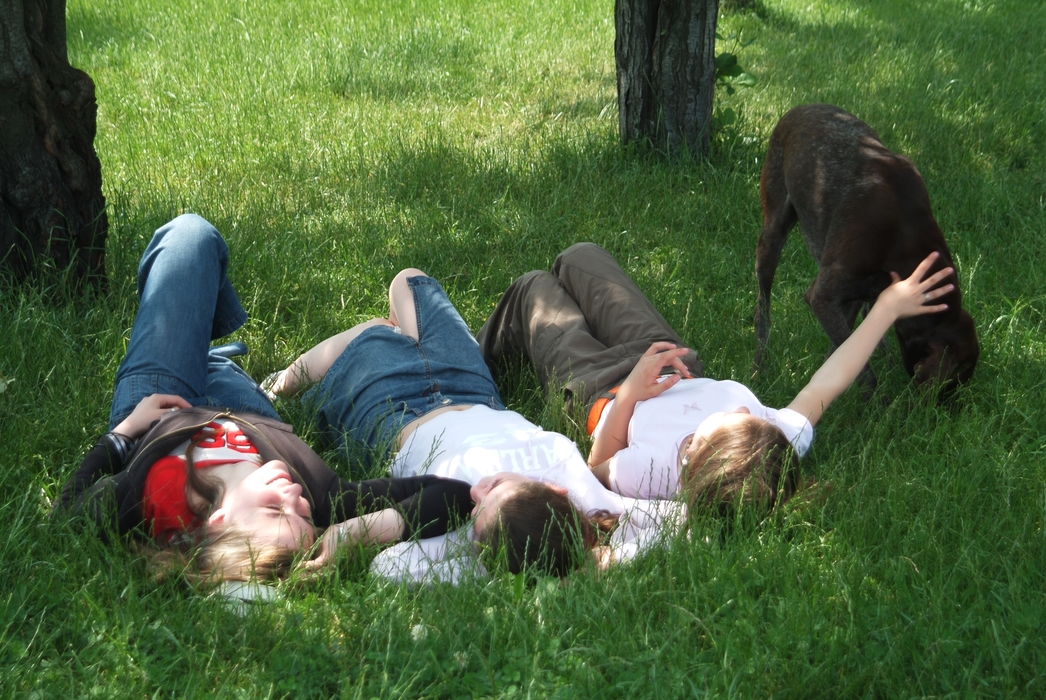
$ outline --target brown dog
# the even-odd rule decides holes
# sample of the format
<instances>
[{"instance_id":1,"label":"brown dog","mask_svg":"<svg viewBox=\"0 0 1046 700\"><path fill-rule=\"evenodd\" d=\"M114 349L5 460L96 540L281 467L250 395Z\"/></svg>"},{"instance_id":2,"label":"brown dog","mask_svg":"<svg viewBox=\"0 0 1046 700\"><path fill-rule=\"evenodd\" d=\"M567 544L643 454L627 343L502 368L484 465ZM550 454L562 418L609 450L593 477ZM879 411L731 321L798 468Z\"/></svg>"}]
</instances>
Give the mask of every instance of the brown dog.
<instances>
[{"instance_id":1,"label":"brown dog","mask_svg":"<svg viewBox=\"0 0 1046 700\"><path fill-rule=\"evenodd\" d=\"M905 279L932 250L941 253L928 274L953 264L948 248L932 213L923 179L910 159L887 150L874 130L848 112L830 105L815 104L795 107L782 117L772 133L760 183L763 224L756 251L756 272L759 288L755 317L756 345L755 364L759 367L769 334L771 285L789 232L798 221L808 249L820 266L817 276L804 297L836 349L851 334L858 312L873 301L891 281L891 270ZM957 277L954 290L937 301L948 304L947 311L899 320L895 323L903 364L918 385L940 381L942 400L972 376L979 356L979 341L971 315L962 309ZM870 390L875 386L875 376L867 367L862 378Z\"/></svg>"}]
</instances>

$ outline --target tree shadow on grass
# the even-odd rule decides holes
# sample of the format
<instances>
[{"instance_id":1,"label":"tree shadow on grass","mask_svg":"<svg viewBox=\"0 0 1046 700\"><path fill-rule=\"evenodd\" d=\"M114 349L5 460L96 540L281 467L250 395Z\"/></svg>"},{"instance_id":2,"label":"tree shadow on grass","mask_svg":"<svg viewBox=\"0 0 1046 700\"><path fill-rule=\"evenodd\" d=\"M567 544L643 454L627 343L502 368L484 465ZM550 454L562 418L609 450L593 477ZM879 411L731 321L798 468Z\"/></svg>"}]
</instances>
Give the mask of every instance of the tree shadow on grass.
<instances>
[{"instance_id":1,"label":"tree shadow on grass","mask_svg":"<svg viewBox=\"0 0 1046 700\"><path fill-rule=\"evenodd\" d=\"M758 13L767 20L768 30L759 39L778 60L774 66L781 83L795 88L795 105L813 101L832 102L855 113L874 127L892 148L906 151L918 164L924 151L949 155L946 166L981 169L973 154L991 140L1002 167L1026 168L1043 154L1043 130L1012 133L1011 123L1029 124L1040 121L1046 98L1038 87L1046 78L1046 69L1039 67L1046 44L1046 6L1032 4L1006 12L992 4L974 7L944 3L886 3L875 0L859 0L841 17L790 14L763 6ZM856 82L860 97L859 104L848 104ZM845 83L834 80L833 73L845 78ZM1007 118L1016 109L1020 118Z\"/></svg>"},{"instance_id":2,"label":"tree shadow on grass","mask_svg":"<svg viewBox=\"0 0 1046 700\"><path fill-rule=\"evenodd\" d=\"M96 6L83 3L74 3L67 8L66 23L69 43L82 42L83 46L82 51L97 53L104 47L111 45L121 46L129 43L135 38L143 35L143 28L136 13L108 4L104 6Z\"/></svg>"},{"instance_id":3,"label":"tree shadow on grass","mask_svg":"<svg viewBox=\"0 0 1046 700\"><path fill-rule=\"evenodd\" d=\"M367 96L374 100L399 101L419 96L452 96L457 100L466 99L475 87L479 70L481 47L467 35L459 33L449 37L440 27L416 26L406 33L391 38L385 42L378 40L365 46L354 46L339 53L328 79L332 90L343 97Z\"/></svg>"},{"instance_id":4,"label":"tree shadow on grass","mask_svg":"<svg viewBox=\"0 0 1046 700\"><path fill-rule=\"evenodd\" d=\"M507 156L467 149L439 141L389 154L384 170L370 174L370 186L398 210L411 212L412 235L401 240L393 259L421 261L451 277L468 277L467 284L486 296L498 293L516 276L531 269L548 269L558 252L578 241L595 241L623 260L652 255L664 248L680 251L692 247L695 232L686 225L697 214L695 202L681 203L699 187L706 195L710 188L737 177L737 172L722 171L709 163L671 163L652 156L638 156L625 152L613 138L577 144L553 143L535 158L518 162Z\"/></svg>"}]
</instances>

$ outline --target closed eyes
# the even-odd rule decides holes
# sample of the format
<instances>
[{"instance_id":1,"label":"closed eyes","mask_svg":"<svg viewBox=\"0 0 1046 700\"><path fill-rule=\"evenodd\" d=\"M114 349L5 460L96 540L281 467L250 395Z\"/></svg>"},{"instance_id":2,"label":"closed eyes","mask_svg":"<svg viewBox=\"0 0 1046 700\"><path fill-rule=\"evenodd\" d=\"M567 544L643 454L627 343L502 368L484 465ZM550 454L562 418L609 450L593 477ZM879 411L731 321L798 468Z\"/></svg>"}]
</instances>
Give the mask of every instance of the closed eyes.
<instances>
[{"instance_id":1,"label":"closed eyes","mask_svg":"<svg viewBox=\"0 0 1046 700\"><path fill-rule=\"evenodd\" d=\"M264 507L272 514L268 517L284 517L289 519L289 515L283 507L279 505L271 505ZM311 516L305 516L299 515L298 517L302 518L310 526L315 527Z\"/></svg>"}]
</instances>

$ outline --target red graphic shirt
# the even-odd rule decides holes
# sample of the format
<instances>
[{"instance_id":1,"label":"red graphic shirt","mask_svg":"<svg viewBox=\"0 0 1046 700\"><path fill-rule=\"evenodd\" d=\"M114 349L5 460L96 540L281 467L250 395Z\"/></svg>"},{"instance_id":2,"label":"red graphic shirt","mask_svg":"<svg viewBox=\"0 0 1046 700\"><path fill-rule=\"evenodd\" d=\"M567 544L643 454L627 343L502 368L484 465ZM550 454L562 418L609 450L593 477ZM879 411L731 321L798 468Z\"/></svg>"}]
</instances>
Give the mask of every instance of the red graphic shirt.
<instances>
[{"instance_id":1,"label":"red graphic shirt","mask_svg":"<svg viewBox=\"0 0 1046 700\"><path fill-rule=\"evenodd\" d=\"M261 465L261 458L256 448L233 421L223 420L209 423L194 436L177 447L168 455L155 462L146 477L143 490L143 509L144 518L154 537L161 541L169 541L175 534L193 530L200 525L200 519L189 510L185 495L187 477L185 455L192 441L197 444L192 457L196 469L247 461Z\"/></svg>"}]
</instances>

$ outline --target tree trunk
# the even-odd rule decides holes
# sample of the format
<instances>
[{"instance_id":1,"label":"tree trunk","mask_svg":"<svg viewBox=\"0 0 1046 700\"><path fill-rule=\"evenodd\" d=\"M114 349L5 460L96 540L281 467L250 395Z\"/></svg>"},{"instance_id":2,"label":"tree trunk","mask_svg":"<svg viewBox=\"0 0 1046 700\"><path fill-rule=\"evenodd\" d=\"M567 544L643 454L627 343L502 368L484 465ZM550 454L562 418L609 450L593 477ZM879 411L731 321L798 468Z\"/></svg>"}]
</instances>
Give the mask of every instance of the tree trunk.
<instances>
[{"instance_id":1,"label":"tree trunk","mask_svg":"<svg viewBox=\"0 0 1046 700\"><path fill-rule=\"evenodd\" d=\"M101 186L101 166L93 147L97 109L93 81L83 72L69 66L66 45L65 0L0 0L0 268L17 280L47 268L69 274L77 289L85 282L105 283L104 246L108 226Z\"/></svg>"},{"instance_id":2,"label":"tree trunk","mask_svg":"<svg viewBox=\"0 0 1046 700\"><path fill-rule=\"evenodd\" d=\"M707 154L710 133L715 75L715 33L719 0L615 0L615 54L617 71L620 135L623 143L638 141L665 148L673 157L685 150L695 157Z\"/></svg>"}]
</instances>

